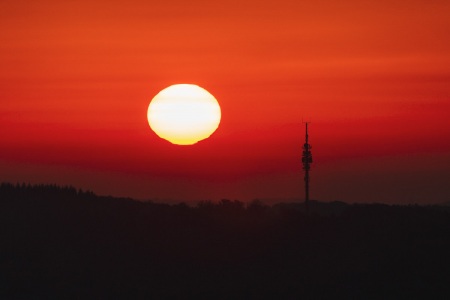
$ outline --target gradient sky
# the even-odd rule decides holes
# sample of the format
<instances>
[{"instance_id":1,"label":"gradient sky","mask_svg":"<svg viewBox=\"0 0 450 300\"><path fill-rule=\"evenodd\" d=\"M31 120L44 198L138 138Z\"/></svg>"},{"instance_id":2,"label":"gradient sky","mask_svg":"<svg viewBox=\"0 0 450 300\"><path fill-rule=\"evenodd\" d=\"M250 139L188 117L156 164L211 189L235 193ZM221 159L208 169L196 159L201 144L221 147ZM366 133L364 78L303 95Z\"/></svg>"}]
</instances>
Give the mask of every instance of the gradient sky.
<instances>
[{"instance_id":1,"label":"gradient sky","mask_svg":"<svg viewBox=\"0 0 450 300\"><path fill-rule=\"evenodd\" d=\"M326 201L406 203L436 203L450 200L450 1L260 1L180 1L2 1L0 6L0 181L66 184L108 195L164 200L240 199L303 199L303 174L301 168L301 149L304 137L302 117L311 121L310 136L314 160L311 173L311 198ZM176 146L158 138L150 129L146 117L148 103L163 88L175 83L192 83L202 86L216 97L222 107L222 122L217 131L208 139L193 146Z\"/></svg>"}]
</instances>

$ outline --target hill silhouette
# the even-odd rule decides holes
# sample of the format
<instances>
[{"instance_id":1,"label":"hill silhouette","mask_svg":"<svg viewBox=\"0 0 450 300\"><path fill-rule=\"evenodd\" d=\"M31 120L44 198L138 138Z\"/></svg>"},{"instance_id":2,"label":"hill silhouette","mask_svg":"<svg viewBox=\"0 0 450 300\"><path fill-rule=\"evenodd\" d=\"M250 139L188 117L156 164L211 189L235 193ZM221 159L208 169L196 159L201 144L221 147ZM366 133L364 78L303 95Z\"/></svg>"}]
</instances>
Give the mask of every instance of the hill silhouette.
<instances>
[{"instance_id":1,"label":"hill silhouette","mask_svg":"<svg viewBox=\"0 0 450 300\"><path fill-rule=\"evenodd\" d=\"M348 299L443 299L449 296L450 260L450 213L447 208L438 206L394 206L378 204L312 203L311 214L305 215L301 204L286 203L269 206L257 201L247 204L237 201L223 200L216 203L203 201L193 208L183 203L176 205L137 202L131 199L99 196L72 187L16 185L5 183L0 185L0 299L187 299L194 298L234 299L238 298L299 299L343 298Z\"/></svg>"}]
</instances>

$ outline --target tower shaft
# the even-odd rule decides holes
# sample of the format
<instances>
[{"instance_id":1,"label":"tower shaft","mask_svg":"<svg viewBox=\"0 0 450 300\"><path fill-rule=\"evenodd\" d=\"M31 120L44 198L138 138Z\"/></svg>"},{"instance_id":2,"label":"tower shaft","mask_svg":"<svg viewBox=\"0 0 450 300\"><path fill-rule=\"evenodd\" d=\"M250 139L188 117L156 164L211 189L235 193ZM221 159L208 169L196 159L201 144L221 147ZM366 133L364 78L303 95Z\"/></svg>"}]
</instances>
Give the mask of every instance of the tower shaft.
<instances>
[{"instance_id":1,"label":"tower shaft","mask_svg":"<svg viewBox=\"0 0 450 300\"><path fill-rule=\"evenodd\" d=\"M305 170L305 174L304 178L305 184L305 208L308 213L309 211L309 170Z\"/></svg>"},{"instance_id":2,"label":"tower shaft","mask_svg":"<svg viewBox=\"0 0 450 300\"><path fill-rule=\"evenodd\" d=\"M309 212L309 183L310 177L309 179L310 164L312 163L312 159L311 146L309 143L308 138L309 140L308 131L308 122L306 122L305 135L305 142L303 146L302 161L303 165L303 169L305 172L304 180L305 184L305 206L306 212Z\"/></svg>"}]
</instances>

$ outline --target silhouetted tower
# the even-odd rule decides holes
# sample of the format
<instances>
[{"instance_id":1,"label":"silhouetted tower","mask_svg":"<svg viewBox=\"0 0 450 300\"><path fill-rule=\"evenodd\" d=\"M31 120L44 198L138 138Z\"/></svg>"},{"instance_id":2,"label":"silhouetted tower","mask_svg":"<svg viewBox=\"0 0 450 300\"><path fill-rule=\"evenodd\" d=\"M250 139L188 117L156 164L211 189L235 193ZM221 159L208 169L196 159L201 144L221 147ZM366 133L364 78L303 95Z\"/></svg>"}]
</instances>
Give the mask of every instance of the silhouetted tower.
<instances>
[{"instance_id":1,"label":"silhouetted tower","mask_svg":"<svg viewBox=\"0 0 450 300\"><path fill-rule=\"evenodd\" d=\"M308 142L308 122L305 122L306 125L305 142L303 146L303 152L302 157L303 169L305 172L304 180L305 184L305 206L306 212L309 212L309 176L310 164L312 163L312 159L311 146Z\"/></svg>"}]
</instances>

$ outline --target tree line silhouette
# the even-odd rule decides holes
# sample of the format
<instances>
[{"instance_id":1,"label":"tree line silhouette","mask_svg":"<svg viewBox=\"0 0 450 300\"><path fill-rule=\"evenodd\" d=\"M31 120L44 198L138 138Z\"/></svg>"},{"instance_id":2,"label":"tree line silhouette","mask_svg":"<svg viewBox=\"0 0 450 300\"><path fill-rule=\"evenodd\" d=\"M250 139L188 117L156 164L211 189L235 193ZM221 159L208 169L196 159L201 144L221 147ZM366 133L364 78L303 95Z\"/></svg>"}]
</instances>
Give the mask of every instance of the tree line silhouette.
<instances>
[{"instance_id":1,"label":"tree line silhouette","mask_svg":"<svg viewBox=\"0 0 450 300\"><path fill-rule=\"evenodd\" d=\"M356 299L444 298L449 295L450 261L450 213L447 206L401 206L377 204L346 204L342 202L327 203L311 202L310 214L306 215L301 203L281 203L270 206L256 200L247 204L225 199L218 202L203 201L192 207L184 203L172 205L105 196L98 196L91 192L53 185L37 185L1 183L0 188L0 299L86 299L213 298L217 299L254 298L304 299L337 298Z\"/></svg>"}]
</instances>

